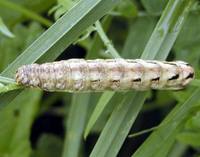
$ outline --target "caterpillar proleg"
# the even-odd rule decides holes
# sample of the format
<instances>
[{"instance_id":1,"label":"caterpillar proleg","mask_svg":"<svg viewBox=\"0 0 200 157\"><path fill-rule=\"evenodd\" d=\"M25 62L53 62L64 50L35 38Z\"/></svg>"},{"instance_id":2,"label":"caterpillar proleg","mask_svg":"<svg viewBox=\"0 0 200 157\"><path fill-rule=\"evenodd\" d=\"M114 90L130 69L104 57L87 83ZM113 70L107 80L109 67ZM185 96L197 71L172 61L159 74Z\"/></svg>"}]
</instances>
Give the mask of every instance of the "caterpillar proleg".
<instances>
[{"instance_id":1,"label":"caterpillar proleg","mask_svg":"<svg viewBox=\"0 0 200 157\"><path fill-rule=\"evenodd\" d=\"M119 91L130 90L134 89L137 90L160 89L160 90L165 89L173 90L180 89L186 86L194 77L194 71L192 67L187 63L182 61L175 61L169 62L165 61L149 60L135 59L137 60L127 59L98 59L94 60L74 59L70 59L61 61L49 63L24 65L17 70L15 78L17 83L23 85L30 87L38 87L44 90L49 91L61 91L76 92L99 91L110 90Z\"/></svg>"}]
</instances>

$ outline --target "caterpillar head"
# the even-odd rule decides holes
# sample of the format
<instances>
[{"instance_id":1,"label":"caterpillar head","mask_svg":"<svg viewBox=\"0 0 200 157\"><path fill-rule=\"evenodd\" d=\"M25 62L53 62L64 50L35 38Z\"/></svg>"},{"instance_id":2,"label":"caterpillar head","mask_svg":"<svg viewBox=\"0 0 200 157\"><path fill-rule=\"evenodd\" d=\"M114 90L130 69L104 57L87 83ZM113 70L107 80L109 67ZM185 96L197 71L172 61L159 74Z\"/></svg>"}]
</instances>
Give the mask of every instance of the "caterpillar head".
<instances>
[{"instance_id":1,"label":"caterpillar head","mask_svg":"<svg viewBox=\"0 0 200 157\"><path fill-rule=\"evenodd\" d=\"M24 65L18 68L16 72L15 79L18 84L26 86L35 86L35 87L39 85L40 82L37 76L33 76L35 75L35 70L38 65L36 64L31 64L29 65Z\"/></svg>"}]
</instances>

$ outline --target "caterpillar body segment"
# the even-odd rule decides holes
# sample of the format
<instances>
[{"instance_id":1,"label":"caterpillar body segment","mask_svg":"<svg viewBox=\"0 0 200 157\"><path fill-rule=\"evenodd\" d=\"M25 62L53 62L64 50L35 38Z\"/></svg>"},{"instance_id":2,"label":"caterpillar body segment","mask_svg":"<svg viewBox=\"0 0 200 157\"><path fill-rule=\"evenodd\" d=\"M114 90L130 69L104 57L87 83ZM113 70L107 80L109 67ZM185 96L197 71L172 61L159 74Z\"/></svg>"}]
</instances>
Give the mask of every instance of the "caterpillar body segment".
<instances>
[{"instance_id":1,"label":"caterpillar body segment","mask_svg":"<svg viewBox=\"0 0 200 157\"><path fill-rule=\"evenodd\" d=\"M151 60L144 60L138 59L134 60L128 59L105 59L107 60L99 59L94 60L74 59L67 60L49 63L45 63L40 65L36 64L25 65L19 68L16 73L16 82L22 85L34 87L38 87L44 90L51 91L61 91L76 92L99 91L111 90L118 91L130 90L134 89L136 90L159 89L165 89L173 90L180 89L186 86L194 77L194 71L192 67L188 64L182 61L175 61L171 62Z\"/></svg>"}]
</instances>

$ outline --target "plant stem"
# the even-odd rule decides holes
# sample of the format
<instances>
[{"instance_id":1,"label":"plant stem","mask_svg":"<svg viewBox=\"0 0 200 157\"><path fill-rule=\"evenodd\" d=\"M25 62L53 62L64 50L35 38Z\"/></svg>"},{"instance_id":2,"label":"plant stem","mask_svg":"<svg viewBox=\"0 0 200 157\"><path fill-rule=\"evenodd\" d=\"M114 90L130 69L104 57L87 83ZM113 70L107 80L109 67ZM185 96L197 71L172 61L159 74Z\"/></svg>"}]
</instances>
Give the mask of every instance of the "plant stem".
<instances>
[{"instance_id":1,"label":"plant stem","mask_svg":"<svg viewBox=\"0 0 200 157\"><path fill-rule=\"evenodd\" d=\"M165 122L157 126L152 127L138 132L128 135L129 138L133 138L147 133L154 131L164 126L165 126L170 123L169 121L165 121Z\"/></svg>"},{"instance_id":2,"label":"plant stem","mask_svg":"<svg viewBox=\"0 0 200 157\"><path fill-rule=\"evenodd\" d=\"M20 89L24 87L22 86L21 86L15 83L11 83L13 84L9 84L2 87L0 87L0 93L4 93L10 91Z\"/></svg>"},{"instance_id":3,"label":"plant stem","mask_svg":"<svg viewBox=\"0 0 200 157\"><path fill-rule=\"evenodd\" d=\"M19 89L24 87L19 85L14 81L16 80L6 77L0 76L0 84L1 82L3 86L0 87L0 93L4 93L9 91Z\"/></svg>"},{"instance_id":4,"label":"plant stem","mask_svg":"<svg viewBox=\"0 0 200 157\"><path fill-rule=\"evenodd\" d=\"M132 138L139 136L153 131L159 128L159 126L156 126L154 127L140 131L132 134L127 137Z\"/></svg>"},{"instance_id":5,"label":"plant stem","mask_svg":"<svg viewBox=\"0 0 200 157\"><path fill-rule=\"evenodd\" d=\"M114 47L109 39L105 33L100 22L98 20L95 24L96 28L96 30L98 33L103 42L107 48L107 49L114 58L121 58L121 57L117 51Z\"/></svg>"},{"instance_id":6,"label":"plant stem","mask_svg":"<svg viewBox=\"0 0 200 157\"><path fill-rule=\"evenodd\" d=\"M15 83L15 80L7 77L0 76L0 83L11 84Z\"/></svg>"}]
</instances>

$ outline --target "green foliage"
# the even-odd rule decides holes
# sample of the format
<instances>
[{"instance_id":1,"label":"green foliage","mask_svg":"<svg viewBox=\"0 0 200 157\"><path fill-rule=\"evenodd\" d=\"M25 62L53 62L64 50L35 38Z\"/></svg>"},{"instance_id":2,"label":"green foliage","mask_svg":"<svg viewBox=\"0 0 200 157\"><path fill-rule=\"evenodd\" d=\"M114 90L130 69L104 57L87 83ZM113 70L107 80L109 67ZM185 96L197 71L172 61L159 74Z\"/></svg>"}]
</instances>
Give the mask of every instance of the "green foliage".
<instances>
[{"instance_id":1,"label":"green foliage","mask_svg":"<svg viewBox=\"0 0 200 157\"><path fill-rule=\"evenodd\" d=\"M190 145L194 147L199 147L200 145L200 132L199 134L200 126L200 112L199 110L196 114L189 119L188 120L186 123L184 130L179 134L178 133L177 139L182 143Z\"/></svg>"},{"instance_id":2,"label":"green foliage","mask_svg":"<svg viewBox=\"0 0 200 157\"><path fill-rule=\"evenodd\" d=\"M156 0L141 0L142 3L148 13L153 14L161 14L161 13L165 7L167 3L169 0L164 0L160 1Z\"/></svg>"},{"instance_id":3,"label":"green foliage","mask_svg":"<svg viewBox=\"0 0 200 157\"><path fill-rule=\"evenodd\" d=\"M61 154L63 143L61 139L54 135L50 134L44 134L39 140L37 145L37 149L33 152L32 156L35 157L57 157L61 156Z\"/></svg>"},{"instance_id":4,"label":"green foliage","mask_svg":"<svg viewBox=\"0 0 200 157\"><path fill-rule=\"evenodd\" d=\"M34 23L30 23L29 26L23 26L22 24L18 24L13 27L13 32L15 35L15 37L13 38L8 38L1 36L0 41L0 50L1 48L0 58L4 58L3 59L0 64L0 71L3 71L8 65L10 63L20 54L20 51L22 51L30 45L43 31L43 29L41 25L39 23L33 22Z\"/></svg>"},{"instance_id":5,"label":"green foliage","mask_svg":"<svg viewBox=\"0 0 200 157\"><path fill-rule=\"evenodd\" d=\"M14 36L9 30L4 23L1 17L0 18L0 32L8 37L13 38L11 37L15 37Z\"/></svg>"},{"instance_id":6,"label":"green foliage","mask_svg":"<svg viewBox=\"0 0 200 157\"><path fill-rule=\"evenodd\" d=\"M15 98L11 103L2 110L0 112L1 125L0 128L0 156L14 156L16 157L21 156L26 157L30 156L31 152L30 142L29 140L31 127L39 108L39 101L41 97L41 91L27 90L20 94L20 97ZM31 99L32 101L29 100Z\"/></svg>"},{"instance_id":7,"label":"green foliage","mask_svg":"<svg viewBox=\"0 0 200 157\"><path fill-rule=\"evenodd\" d=\"M199 4L194 0L143 0L139 1L125 0L37 0L33 1L23 0L0 0L0 60L0 94L0 156L23 157L33 156L38 157L52 157L56 156L69 157L87 156L96 157L113 157L117 156L150 157L179 157L187 153L189 146L193 148L194 153L189 155L198 155L198 149L200 145L200 97L199 63L200 57L199 53L200 27ZM13 79L17 68L22 65L36 62L41 63L55 60L59 55L61 60L66 58L64 54L70 50L74 52L73 48L79 53L81 47L85 50L87 59L102 58L114 58L112 57L170 60L185 60L194 66L196 73L196 80L188 87L181 91L175 91L118 92L106 91L102 93L81 93L77 94L59 93L47 93L37 89L27 89L17 85ZM47 115L49 116L50 124L46 121L39 128L48 123L48 128L54 127L54 131L42 130L36 139L37 132L34 128L37 122ZM140 145L137 140L145 133L153 131ZM58 117L60 125L65 129L63 130L53 123L52 117ZM137 148L126 144L126 139L137 142ZM99 136L97 140L91 139L94 134ZM91 141L94 146L87 147ZM127 137L134 132L133 136ZM127 149L132 147L131 152ZM147 126L146 130L141 129Z\"/></svg>"},{"instance_id":8,"label":"green foliage","mask_svg":"<svg viewBox=\"0 0 200 157\"><path fill-rule=\"evenodd\" d=\"M58 2L58 4L51 9L50 12L50 13L55 11L54 15L55 19L57 19L62 16L62 15L68 11L77 4L79 0L58 0L57 4Z\"/></svg>"},{"instance_id":9,"label":"green foliage","mask_svg":"<svg viewBox=\"0 0 200 157\"><path fill-rule=\"evenodd\" d=\"M124 0L126 1L121 1L120 6L119 4L116 8L116 11L119 12L121 16L123 16L127 18L132 18L137 16L137 9L133 2L132 2L129 0Z\"/></svg>"}]
</instances>

